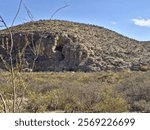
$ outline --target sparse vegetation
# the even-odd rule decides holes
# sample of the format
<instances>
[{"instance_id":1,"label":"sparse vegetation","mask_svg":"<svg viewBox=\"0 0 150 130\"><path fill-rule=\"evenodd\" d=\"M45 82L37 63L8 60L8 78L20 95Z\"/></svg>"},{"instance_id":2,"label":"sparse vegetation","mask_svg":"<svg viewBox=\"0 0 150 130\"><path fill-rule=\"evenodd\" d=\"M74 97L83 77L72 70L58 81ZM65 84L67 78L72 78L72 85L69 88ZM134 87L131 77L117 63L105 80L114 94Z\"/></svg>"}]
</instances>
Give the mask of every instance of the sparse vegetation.
<instances>
[{"instance_id":1,"label":"sparse vegetation","mask_svg":"<svg viewBox=\"0 0 150 130\"><path fill-rule=\"evenodd\" d=\"M13 27L13 25L20 11L22 0L20 0L19 6L16 14L12 22L12 26L9 28L1 15L0 18L0 22L4 25L6 29L0 31L0 108L0 112L50 112L54 111L71 112L150 112L150 74L149 59L150 53L149 49L149 44L131 39L109 30L102 27L78 23L56 20L49 20L33 21L33 15L25 4L24 6L31 21L27 23ZM51 19L60 10L68 6L66 5L58 9L51 15ZM130 72L129 70L138 71L140 72ZM46 71L44 72L37 72L35 71ZM57 71L55 72L49 72L51 71Z\"/></svg>"},{"instance_id":2,"label":"sparse vegetation","mask_svg":"<svg viewBox=\"0 0 150 130\"><path fill-rule=\"evenodd\" d=\"M53 111L74 112L150 112L149 106L150 104L150 87L149 82L150 72L129 72L125 71L119 72L114 72L108 71L110 72L87 73L79 72L75 73L63 72L59 73L49 72L20 73L24 79L23 79L28 86L28 89L24 96L23 104L21 107L22 112L49 112ZM0 72L0 82L1 86L0 89L6 94L5 98L9 99L10 103L10 95L11 91L8 85L10 81L8 80L9 76L7 72ZM0 111L3 112L3 106L0 102Z\"/></svg>"},{"instance_id":3,"label":"sparse vegetation","mask_svg":"<svg viewBox=\"0 0 150 130\"><path fill-rule=\"evenodd\" d=\"M118 87L119 91L124 93L126 99L130 105L130 111L137 111L142 112L140 111L146 112L150 112L149 106L150 104L150 74L149 72L145 73L136 72L133 77L128 78L123 80L119 85Z\"/></svg>"}]
</instances>

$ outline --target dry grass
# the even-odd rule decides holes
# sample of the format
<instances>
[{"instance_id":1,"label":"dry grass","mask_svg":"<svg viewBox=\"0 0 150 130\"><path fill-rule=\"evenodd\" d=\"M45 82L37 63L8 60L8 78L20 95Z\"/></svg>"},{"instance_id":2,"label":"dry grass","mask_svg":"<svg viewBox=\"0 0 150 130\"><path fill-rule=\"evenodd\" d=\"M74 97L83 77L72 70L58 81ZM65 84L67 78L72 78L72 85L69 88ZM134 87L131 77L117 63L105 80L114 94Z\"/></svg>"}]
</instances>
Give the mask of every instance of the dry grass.
<instances>
[{"instance_id":1,"label":"dry grass","mask_svg":"<svg viewBox=\"0 0 150 130\"><path fill-rule=\"evenodd\" d=\"M55 73L51 72L27 73L21 73L22 79L27 86L27 90L25 96L24 104L22 107L22 112L47 112L59 110L67 112L127 112L129 111L150 112L149 106L150 102L150 87L149 83L150 79L150 72L130 72L126 71L118 72L113 72L109 72L87 73L80 72L74 73L65 72ZM4 93L7 100L10 100L11 90L9 78L9 73L5 72L0 72L0 90ZM21 96L21 85L18 91ZM0 104L0 111L3 112L2 106Z\"/></svg>"}]
</instances>

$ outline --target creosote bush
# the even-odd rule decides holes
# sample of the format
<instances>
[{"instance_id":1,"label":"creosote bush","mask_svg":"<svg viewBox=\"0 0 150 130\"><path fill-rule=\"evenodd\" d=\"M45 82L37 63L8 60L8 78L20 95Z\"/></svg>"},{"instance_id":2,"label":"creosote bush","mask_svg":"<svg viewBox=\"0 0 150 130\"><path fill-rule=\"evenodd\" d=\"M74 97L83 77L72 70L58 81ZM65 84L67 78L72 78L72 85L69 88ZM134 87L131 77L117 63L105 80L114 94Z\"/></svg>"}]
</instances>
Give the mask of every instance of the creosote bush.
<instances>
[{"instance_id":1,"label":"creosote bush","mask_svg":"<svg viewBox=\"0 0 150 130\"><path fill-rule=\"evenodd\" d=\"M150 72L148 71L149 72L141 73L139 71L137 75L136 73L133 77L132 75L131 77L126 79L121 82L120 83L117 88L120 93L121 91L124 95L127 101L130 105L130 111L143 112L150 112L149 105L150 107Z\"/></svg>"},{"instance_id":2,"label":"creosote bush","mask_svg":"<svg viewBox=\"0 0 150 130\"><path fill-rule=\"evenodd\" d=\"M28 101L27 111L32 112L45 112L58 110L62 110L65 112L127 112L128 110L128 105L127 103L121 94L116 94L114 89L113 88L113 87L100 88L98 87L93 89L92 87L88 88L76 87L72 87L72 86L61 89L63 88L57 89L55 89L46 93L42 94L36 93L38 94L33 93L29 96L31 96L29 102Z\"/></svg>"},{"instance_id":3,"label":"creosote bush","mask_svg":"<svg viewBox=\"0 0 150 130\"><path fill-rule=\"evenodd\" d=\"M57 73L51 72L47 73L43 72L35 73L37 72L27 73L20 73L16 76L17 80L16 82L18 87L17 90L18 99L24 98L22 105L20 107L21 112L51 112L55 111L68 112L150 112L150 81L149 76L150 78L150 72L131 72L123 71L121 72L111 72L89 73L81 73L83 72L70 73L66 72L62 73ZM0 73L0 85L3 87L0 87L1 91L3 91L5 96L4 98L7 99L7 104L11 104L8 106L12 106L12 98L10 86L9 73L5 72ZM27 91L22 96L22 88L24 88L23 83L28 87ZM4 112L2 102L0 99L0 112Z\"/></svg>"},{"instance_id":4,"label":"creosote bush","mask_svg":"<svg viewBox=\"0 0 150 130\"><path fill-rule=\"evenodd\" d=\"M93 111L98 112L128 112L128 110L129 106L127 102L123 96L123 95L119 93L119 95L113 87L105 87L103 88L102 89L99 95L100 95L100 101L93 106Z\"/></svg>"}]
</instances>

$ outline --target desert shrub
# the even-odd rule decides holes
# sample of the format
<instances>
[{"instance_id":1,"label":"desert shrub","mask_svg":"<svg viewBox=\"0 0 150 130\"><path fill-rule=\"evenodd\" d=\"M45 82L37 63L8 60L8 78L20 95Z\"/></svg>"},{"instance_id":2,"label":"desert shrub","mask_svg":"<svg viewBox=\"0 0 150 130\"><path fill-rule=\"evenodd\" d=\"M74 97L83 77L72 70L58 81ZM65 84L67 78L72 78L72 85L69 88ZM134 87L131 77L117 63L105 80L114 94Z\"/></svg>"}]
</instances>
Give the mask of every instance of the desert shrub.
<instances>
[{"instance_id":1,"label":"desert shrub","mask_svg":"<svg viewBox=\"0 0 150 130\"><path fill-rule=\"evenodd\" d=\"M116 92L114 88L112 87L105 87L101 89L100 92L99 97L99 101L95 104L94 105L92 108L93 110L93 112L127 112L128 110L129 105L127 103L127 101L126 101L121 93L120 94Z\"/></svg>"},{"instance_id":2,"label":"desert shrub","mask_svg":"<svg viewBox=\"0 0 150 130\"><path fill-rule=\"evenodd\" d=\"M11 75L9 72L2 72L4 73L0 73L1 78L0 79L0 92L3 96L4 99L6 103L7 108L7 112L13 112L13 91ZM16 101L15 106L16 112L19 112L24 111L24 103L27 102L23 99L25 99L24 96L26 90L27 82L25 82L22 76L16 71L14 71L15 79L14 77L15 87L16 99L15 99ZM3 112L4 110L2 101L0 99L0 111Z\"/></svg>"},{"instance_id":3,"label":"desert shrub","mask_svg":"<svg viewBox=\"0 0 150 130\"><path fill-rule=\"evenodd\" d=\"M149 110L147 108L148 105L146 104L149 104L150 100L150 72L145 72L147 73L141 73L138 75L131 76L130 78L126 79L119 84L117 90L118 88L118 91L123 93L125 96L125 97L130 105L130 111L131 111L148 112Z\"/></svg>"},{"instance_id":4,"label":"desert shrub","mask_svg":"<svg viewBox=\"0 0 150 130\"><path fill-rule=\"evenodd\" d=\"M29 91L27 95L28 99L28 101L26 107L26 111L31 112L44 112L56 110L58 108L58 104L60 100L59 98L61 98L60 95L61 95L60 92L61 94L61 89L56 89L54 90L45 92L47 93L42 93L36 92L32 90Z\"/></svg>"},{"instance_id":5,"label":"desert shrub","mask_svg":"<svg viewBox=\"0 0 150 130\"><path fill-rule=\"evenodd\" d=\"M121 94L116 93L113 87L91 87L87 86L86 89L84 85L84 87L71 87L71 86L63 89L63 92L61 96L61 100L59 105L61 106L61 109L63 109L67 112L123 112L128 111L128 105L127 103Z\"/></svg>"},{"instance_id":6,"label":"desert shrub","mask_svg":"<svg viewBox=\"0 0 150 130\"><path fill-rule=\"evenodd\" d=\"M146 102L148 101L142 100L138 100L140 101L135 101L132 106L132 109L136 111L137 112L148 112L149 114L150 110L150 101Z\"/></svg>"},{"instance_id":7,"label":"desert shrub","mask_svg":"<svg viewBox=\"0 0 150 130\"><path fill-rule=\"evenodd\" d=\"M50 111L53 110L64 110L65 112L69 112L80 111L81 109L80 110L81 105L79 101L78 92L77 94L75 89L70 89L67 87L62 89L57 89L49 92L47 93L48 95L47 94L48 100L48 105L47 109Z\"/></svg>"},{"instance_id":8,"label":"desert shrub","mask_svg":"<svg viewBox=\"0 0 150 130\"><path fill-rule=\"evenodd\" d=\"M61 110L67 112L124 112L128 111L128 105L125 99L123 94L120 93L125 91L121 88L118 94L118 86L116 92L116 87L111 87L123 81L123 77L126 77L125 80L129 78L130 74L126 73L122 72L114 73L115 72L88 73L84 73L80 72L72 73L64 72L66 73L45 73L47 72L38 73L34 73L22 73L23 81L17 77L19 80L15 82L18 84L18 94L19 98L22 97L22 93L23 83L27 84L27 90L25 93L25 101L22 107L23 111L21 112L48 112L52 111ZM4 89L7 94L6 97L8 100L11 99L11 95L8 94L12 91L9 87L9 83L10 82L6 83L2 81L10 81L2 78L4 76L0 77L0 81L4 87L1 87L0 89ZM7 74L5 77L7 78Z\"/></svg>"},{"instance_id":9,"label":"desert shrub","mask_svg":"<svg viewBox=\"0 0 150 130\"><path fill-rule=\"evenodd\" d=\"M70 86L66 86L68 87L57 89L55 89L47 92L43 94L41 93L36 93L34 92L30 93L29 99L27 107L27 111L32 112L46 112L58 110L62 110L66 112L124 112L128 111L128 105L127 103L121 94L116 93L113 87L106 87L102 88L98 87L91 87L87 86L87 88L83 87L77 87L79 86L74 87Z\"/></svg>"},{"instance_id":10,"label":"desert shrub","mask_svg":"<svg viewBox=\"0 0 150 130\"><path fill-rule=\"evenodd\" d=\"M45 101L43 99L43 95L41 93L37 93L33 91L29 91L27 95L28 99L27 103L25 108L26 112L30 112L34 113L39 112L43 112L47 110L45 109L46 107Z\"/></svg>"}]
</instances>

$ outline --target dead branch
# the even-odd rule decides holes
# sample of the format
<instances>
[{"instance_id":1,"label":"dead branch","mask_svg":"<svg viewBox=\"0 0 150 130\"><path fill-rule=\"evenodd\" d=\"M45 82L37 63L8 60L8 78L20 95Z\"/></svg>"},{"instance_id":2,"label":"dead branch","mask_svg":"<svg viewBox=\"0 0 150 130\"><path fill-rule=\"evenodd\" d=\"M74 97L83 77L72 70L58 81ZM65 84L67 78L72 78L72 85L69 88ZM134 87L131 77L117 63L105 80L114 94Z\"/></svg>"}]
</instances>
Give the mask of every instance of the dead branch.
<instances>
[{"instance_id":1,"label":"dead branch","mask_svg":"<svg viewBox=\"0 0 150 130\"><path fill-rule=\"evenodd\" d=\"M0 98L1 98L4 110L5 113L8 113L7 105L3 95L4 94L0 93Z\"/></svg>"},{"instance_id":2,"label":"dead branch","mask_svg":"<svg viewBox=\"0 0 150 130\"><path fill-rule=\"evenodd\" d=\"M33 38L33 33L32 33L31 42L32 46L32 48L29 44L29 46L31 50L34 55L34 57L32 65L32 70L34 70L35 64L36 61L39 56L40 46L41 45L36 45L38 46L34 45ZM31 12L25 4L24 3L24 7L26 11L29 18L30 18L31 22L35 21L34 20L34 17ZM34 23L32 23L32 26L33 27L34 27ZM31 31L33 32L33 29L34 28L31 28ZM29 42L29 41L28 40L28 42Z\"/></svg>"},{"instance_id":3,"label":"dead branch","mask_svg":"<svg viewBox=\"0 0 150 130\"><path fill-rule=\"evenodd\" d=\"M8 31L9 29L7 25L2 16L0 16L0 21L4 26Z\"/></svg>"},{"instance_id":4,"label":"dead branch","mask_svg":"<svg viewBox=\"0 0 150 130\"><path fill-rule=\"evenodd\" d=\"M0 18L0 22L2 22L6 28L7 31L9 32L11 44L9 54L10 62L10 66L11 80L13 88L13 110L14 114L16 110L16 91L15 76L14 71L13 58L12 53L14 44L12 30L11 32L11 28L8 28L7 24L6 23L2 17L1 15Z\"/></svg>"},{"instance_id":5,"label":"dead branch","mask_svg":"<svg viewBox=\"0 0 150 130\"><path fill-rule=\"evenodd\" d=\"M18 8L15 16L12 23L11 28L13 26L18 15L20 11L23 0L20 0Z\"/></svg>"},{"instance_id":6,"label":"dead branch","mask_svg":"<svg viewBox=\"0 0 150 130\"><path fill-rule=\"evenodd\" d=\"M69 5L65 5L61 7L54 11L55 12L51 15L50 20L61 10L65 8L71 6Z\"/></svg>"},{"instance_id":7,"label":"dead branch","mask_svg":"<svg viewBox=\"0 0 150 130\"><path fill-rule=\"evenodd\" d=\"M34 17L28 7L24 4L23 4L28 16L32 22L33 20L34 22Z\"/></svg>"},{"instance_id":8,"label":"dead branch","mask_svg":"<svg viewBox=\"0 0 150 130\"><path fill-rule=\"evenodd\" d=\"M4 26L8 32L8 33L10 36L10 48L9 52L10 66L9 65L10 70L9 68L11 75L11 80L13 91L12 93L13 97L13 104L12 106L13 110L12 110L14 113L17 112L17 105L19 108L22 103L22 99L18 104L17 100L18 96L17 98L17 90L16 79L16 75L14 70L13 59L13 55L12 55L14 44L13 34L11 29L13 28L9 28L6 23L2 16L0 16L0 21ZM20 0L17 12L13 20L11 27L14 25L15 20L16 20L21 8L21 5L23 0ZM1 92L0 94L0 98L2 101L4 107L4 111L7 112L8 112L7 105L3 95L2 94ZM0 57L1 59L5 64L6 65L7 65L2 56ZM22 53L24 53L24 50L22 50Z\"/></svg>"},{"instance_id":9,"label":"dead branch","mask_svg":"<svg viewBox=\"0 0 150 130\"><path fill-rule=\"evenodd\" d=\"M0 59L5 67L6 69L6 70L10 71L10 69L8 68L10 68L6 61L6 59L5 61L2 55L0 55Z\"/></svg>"}]
</instances>

